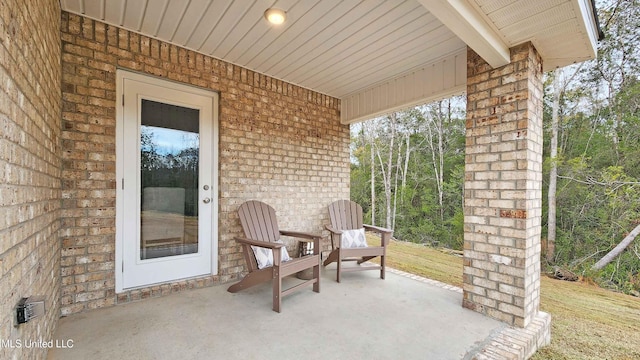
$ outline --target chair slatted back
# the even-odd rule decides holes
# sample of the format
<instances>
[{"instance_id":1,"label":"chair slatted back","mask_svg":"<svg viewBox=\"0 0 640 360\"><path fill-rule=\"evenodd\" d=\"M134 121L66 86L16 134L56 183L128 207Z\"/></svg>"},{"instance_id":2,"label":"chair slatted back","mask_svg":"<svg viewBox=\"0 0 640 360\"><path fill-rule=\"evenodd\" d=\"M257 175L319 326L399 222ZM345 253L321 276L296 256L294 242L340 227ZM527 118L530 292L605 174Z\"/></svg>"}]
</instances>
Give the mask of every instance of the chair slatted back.
<instances>
[{"instance_id":1,"label":"chair slatted back","mask_svg":"<svg viewBox=\"0 0 640 360\"><path fill-rule=\"evenodd\" d=\"M280 234L277 222L275 210L269 205L259 201L252 200L244 203L239 207L238 212L240 220L245 236L250 239L263 241L274 242L280 239Z\"/></svg>"},{"instance_id":2,"label":"chair slatted back","mask_svg":"<svg viewBox=\"0 0 640 360\"><path fill-rule=\"evenodd\" d=\"M330 220L333 227L338 230L349 230L358 229L363 227L363 211L361 206L353 201L345 200L338 200L329 205Z\"/></svg>"}]
</instances>

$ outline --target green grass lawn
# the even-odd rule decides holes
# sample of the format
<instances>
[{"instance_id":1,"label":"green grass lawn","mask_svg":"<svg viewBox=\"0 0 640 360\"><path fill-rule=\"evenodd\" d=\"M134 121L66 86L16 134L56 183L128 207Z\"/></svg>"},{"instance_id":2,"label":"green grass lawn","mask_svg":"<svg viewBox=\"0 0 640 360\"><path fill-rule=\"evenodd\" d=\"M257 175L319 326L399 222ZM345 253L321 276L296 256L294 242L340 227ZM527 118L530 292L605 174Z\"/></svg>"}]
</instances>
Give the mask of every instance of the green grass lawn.
<instances>
[{"instance_id":1,"label":"green grass lawn","mask_svg":"<svg viewBox=\"0 0 640 360\"><path fill-rule=\"evenodd\" d=\"M640 359L640 299L628 295L612 292L584 282L569 282L552 279L543 275L541 282L541 310L551 314L552 318L552 341L550 345L538 351L533 359L537 360L556 359ZM457 286L462 286L462 257L448 254L433 248L411 243L392 241L388 249L387 264L394 268Z\"/></svg>"}]
</instances>

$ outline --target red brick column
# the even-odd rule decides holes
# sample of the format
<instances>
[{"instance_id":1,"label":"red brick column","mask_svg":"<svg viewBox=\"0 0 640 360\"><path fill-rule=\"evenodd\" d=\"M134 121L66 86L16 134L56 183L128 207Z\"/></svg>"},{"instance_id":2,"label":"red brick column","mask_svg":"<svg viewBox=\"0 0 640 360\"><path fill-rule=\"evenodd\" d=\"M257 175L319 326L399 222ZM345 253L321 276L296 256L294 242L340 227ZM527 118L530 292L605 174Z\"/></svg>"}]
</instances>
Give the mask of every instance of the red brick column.
<instances>
[{"instance_id":1,"label":"red brick column","mask_svg":"<svg viewBox=\"0 0 640 360\"><path fill-rule=\"evenodd\" d=\"M542 193L542 91L542 59L530 42L511 49L511 63L495 70L472 50L468 50L466 144L464 205L465 222L464 235L464 293L463 306L516 326L526 327L538 313L540 294L540 244Z\"/></svg>"}]
</instances>

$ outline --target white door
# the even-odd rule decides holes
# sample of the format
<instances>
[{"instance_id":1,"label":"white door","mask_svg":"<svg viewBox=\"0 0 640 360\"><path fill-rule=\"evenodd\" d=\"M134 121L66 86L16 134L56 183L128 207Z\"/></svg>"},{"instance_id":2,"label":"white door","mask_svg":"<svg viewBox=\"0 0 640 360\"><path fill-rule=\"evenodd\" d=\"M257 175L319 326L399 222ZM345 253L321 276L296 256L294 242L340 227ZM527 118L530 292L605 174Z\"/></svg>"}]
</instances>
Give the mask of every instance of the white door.
<instances>
[{"instance_id":1,"label":"white door","mask_svg":"<svg viewBox=\"0 0 640 360\"><path fill-rule=\"evenodd\" d=\"M118 71L118 99L123 102L118 106L117 121L116 276L116 291L214 273L217 268L217 112L217 94L199 89L123 71Z\"/></svg>"}]
</instances>

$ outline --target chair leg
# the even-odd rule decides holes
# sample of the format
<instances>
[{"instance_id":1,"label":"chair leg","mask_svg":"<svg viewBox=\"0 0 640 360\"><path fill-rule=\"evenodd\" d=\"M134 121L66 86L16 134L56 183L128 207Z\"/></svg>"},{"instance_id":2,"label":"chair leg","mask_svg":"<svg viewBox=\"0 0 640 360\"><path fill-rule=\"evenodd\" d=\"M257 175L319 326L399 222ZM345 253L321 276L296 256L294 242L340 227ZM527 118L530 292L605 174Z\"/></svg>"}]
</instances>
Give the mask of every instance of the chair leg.
<instances>
[{"instance_id":1,"label":"chair leg","mask_svg":"<svg viewBox=\"0 0 640 360\"><path fill-rule=\"evenodd\" d=\"M380 275L381 279L385 279L385 255L382 255L380 258L380 266L381 264Z\"/></svg>"},{"instance_id":2,"label":"chair leg","mask_svg":"<svg viewBox=\"0 0 640 360\"><path fill-rule=\"evenodd\" d=\"M279 268L274 266L273 271L273 311L280 313L281 311L281 300L282 280L279 273Z\"/></svg>"},{"instance_id":3,"label":"chair leg","mask_svg":"<svg viewBox=\"0 0 640 360\"><path fill-rule=\"evenodd\" d=\"M342 252L338 251L337 268L337 276L336 278L338 283L340 283L341 277L341 270L342 258L341 253Z\"/></svg>"},{"instance_id":4,"label":"chair leg","mask_svg":"<svg viewBox=\"0 0 640 360\"><path fill-rule=\"evenodd\" d=\"M227 291L234 293L270 280L272 277L272 272L267 269L262 269L251 272L247 274L237 283L229 287Z\"/></svg>"},{"instance_id":5,"label":"chair leg","mask_svg":"<svg viewBox=\"0 0 640 360\"><path fill-rule=\"evenodd\" d=\"M317 280L316 281L313 286L313 291L319 293L320 291L320 266L318 263L318 265L313 267L313 278Z\"/></svg>"},{"instance_id":6,"label":"chair leg","mask_svg":"<svg viewBox=\"0 0 640 360\"><path fill-rule=\"evenodd\" d=\"M338 260L338 251L335 251L335 250L331 252L327 258L327 259L324 260L323 265L326 266L333 262Z\"/></svg>"}]
</instances>

